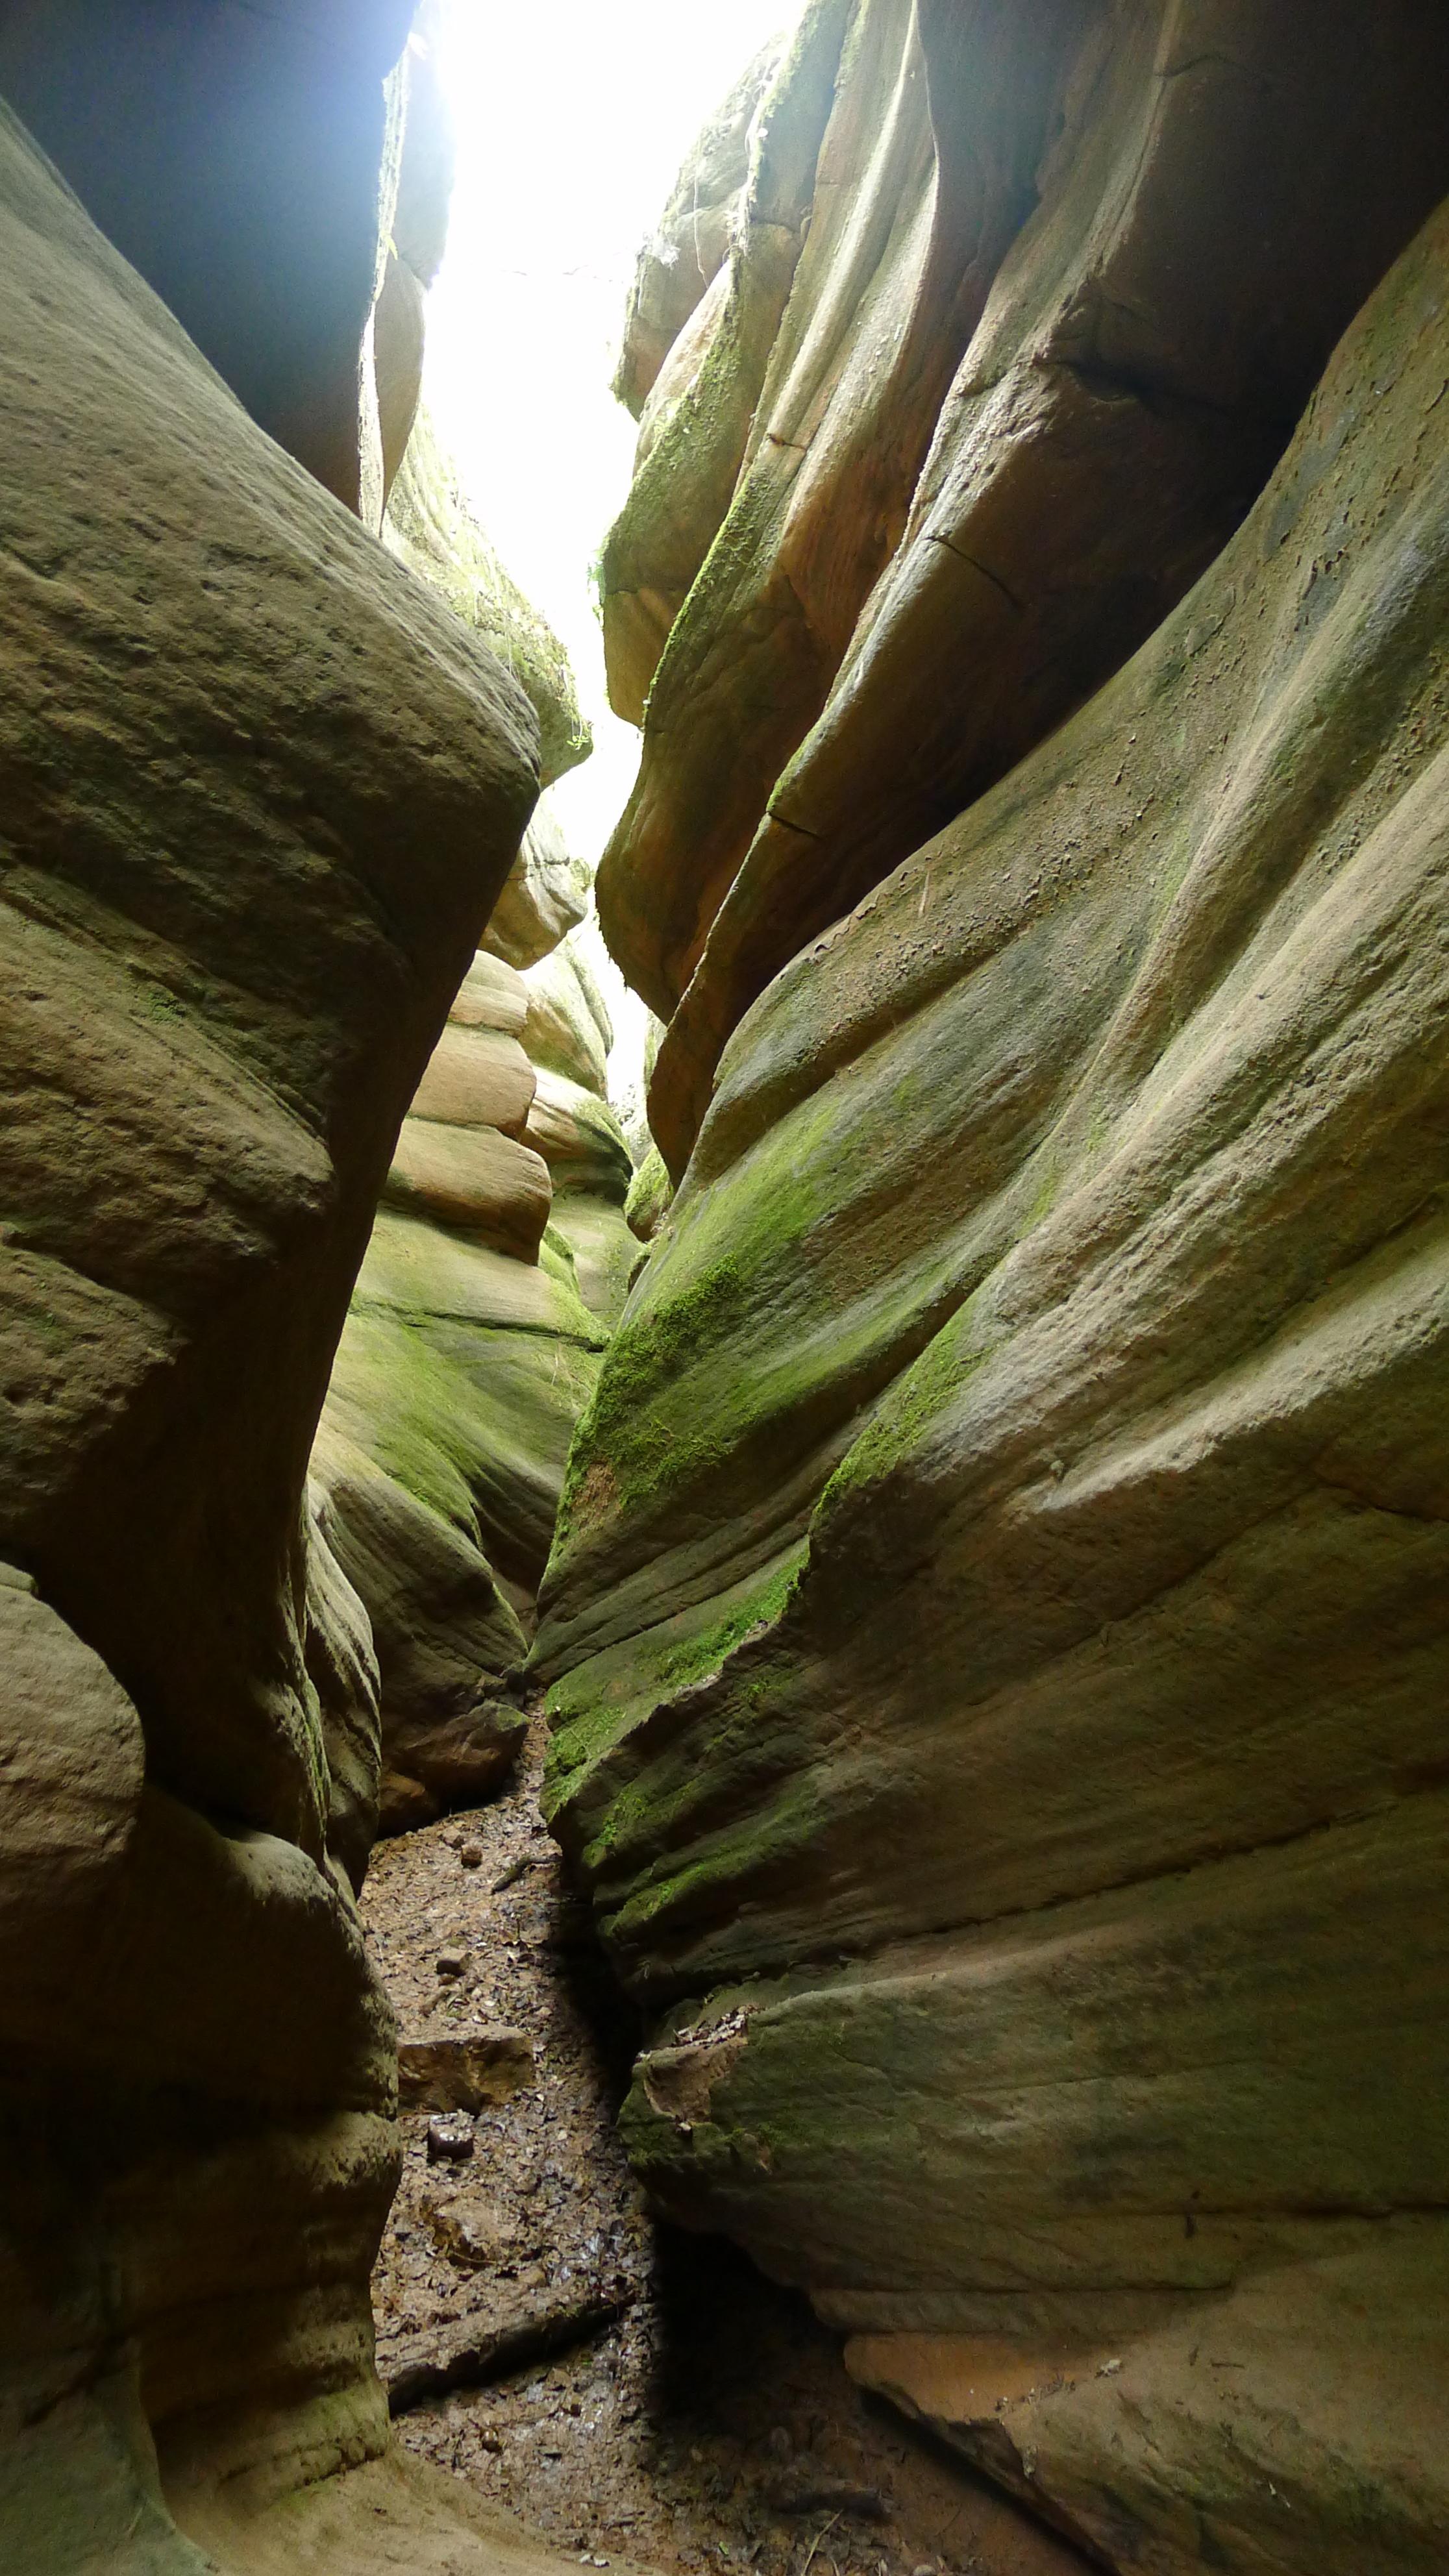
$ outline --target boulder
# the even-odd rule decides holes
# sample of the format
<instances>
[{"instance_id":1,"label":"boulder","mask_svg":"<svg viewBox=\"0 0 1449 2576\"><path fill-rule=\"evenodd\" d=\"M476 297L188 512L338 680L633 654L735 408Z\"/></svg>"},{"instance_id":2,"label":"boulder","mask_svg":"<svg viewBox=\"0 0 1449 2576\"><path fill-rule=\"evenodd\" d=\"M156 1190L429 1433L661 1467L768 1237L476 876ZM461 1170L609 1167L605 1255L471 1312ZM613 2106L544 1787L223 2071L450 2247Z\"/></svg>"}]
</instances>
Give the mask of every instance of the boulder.
<instances>
[{"instance_id":1,"label":"boulder","mask_svg":"<svg viewBox=\"0 0 1449 2576\"><path fill-rule=\"evenodd\" d=\"M625 1203L625 1216L630 1230L641 1243L649 1244L660 1230L667 1215L673 1193L667 1168L657 1147L651 1143L643 1160L636 1169Z\"/></svg>"},{"instance_id":2,"label":"boulder","mask_svg":"<svg viewBox=\"0 0 1449 2576\"><path fill-rule=\"evenodd\" d=\"M524 1134L526 1142L547 1162L556 1192L586 1191L622 1205L632 1179L632 1162L615 1113L593 1090L546 1069L539 1072Z\"/></svg>"},{"instance_id":3,"label":"boulder","mask_svg":"<svg viewBox=\"0 0 1449 2576\"><path fill-rule=\"evenodd\" d=\"M516 2221L503 2206L478 2193L460 2192L424 2202L423 2213L435 2238L456 2264L468 2269L489 2268L516 2245L520 2231Z\"/></svg>"},{"instance_id":4,"label":"boulder","mask_svg":"<svg viewBox=\"0 0 1449 2576\"><path fill-rule=\"evenodd\" d=\"M607 1066L613 1032L606 1009L572 941L565 941L530 971L527 980L528 1014L522 1042L533 1064L575 1082L603 1099L607 1099Z\"/></svg>"},{"instance_id":5,"label":"boulder","mask_svg":"<svg viewBox=\"0 0 1449 2576\"><path fill-rule=\"evenodd\" d=\"M591 879L587 863L571 855L559 823L545 803L535 812L514 866L493 909L483 940L488 952L521 971L538 964L584 918L589 908Z\"/></svg>"}]
</instances>

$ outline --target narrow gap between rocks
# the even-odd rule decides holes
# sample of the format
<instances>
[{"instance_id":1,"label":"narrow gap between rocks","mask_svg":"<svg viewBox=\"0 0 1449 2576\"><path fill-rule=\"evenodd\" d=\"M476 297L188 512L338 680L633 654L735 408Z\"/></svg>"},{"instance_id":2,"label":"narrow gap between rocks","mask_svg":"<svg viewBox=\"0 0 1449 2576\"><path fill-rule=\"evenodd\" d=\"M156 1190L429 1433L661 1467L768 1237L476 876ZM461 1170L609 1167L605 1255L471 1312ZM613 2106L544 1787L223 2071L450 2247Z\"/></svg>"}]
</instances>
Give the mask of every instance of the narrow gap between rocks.
<instances>
[{"instance_id":1,"label":"narrow gap between rocks","mask_svg":"<svg viewBox=\"0 0 1449 2576\"><path fill-rule=\"evenodd\" d=\"M538 1811L546 1728L536 1715L514 1777L494 1803L382 1843L362 1899L369 1946L397 2010L402 2045L404 2170L373 2279L379 2366L407 2448L468 2479L480 2495L593 2566L635 2561L668 2570L732 2566L785 2576L1073 2576L1082 2558L848 2380L836 2337L725 2242L688 2236L651 2219L614 2127L638 2035ZM457 2082L457 2051L440 2073L437 2040L466 2041L471 2077Z\"/></svg>"},{"instance_id":2,"label":"narrow gap between rocks","mask_svg":"<svg viewBox=\"0 0 1449 2576\"><path fill-rule=\"evenodd\" d=\"M1077 2554L847 2377L839 2339L728 2243L686 2236L652 2221L614 2125L640 2034L538 1812L546 1727L535 1711L519 1765L492 1804L401 1833L376 1849L362 1898L368 1941L397 2011L402 2046L404 2171L373 2279L379 2364L405 2446L451 2471L545 2538L597 2566L627 2559L663 2569L731 2565L786 2576L1067 2576ZM529 20L475 12L458 2L435 22L460 147L444 268L429 298L425 396L491 536L568 651L595 751L549 792L569 844L594 863L630 789L639 735L610 712L588 559L630 488L635 426L608 388L636 260L696 131L762 44L796 15L788 0L743 0L727 19L668 0L626 0L606 13L556 7ZM645 1017L588 925L581 931L616 1024L609 1097L636 1137ZM529 399L498 399L498 350ZM499 94L538 113L489 113Z\"/></svg>"}]
</instances>

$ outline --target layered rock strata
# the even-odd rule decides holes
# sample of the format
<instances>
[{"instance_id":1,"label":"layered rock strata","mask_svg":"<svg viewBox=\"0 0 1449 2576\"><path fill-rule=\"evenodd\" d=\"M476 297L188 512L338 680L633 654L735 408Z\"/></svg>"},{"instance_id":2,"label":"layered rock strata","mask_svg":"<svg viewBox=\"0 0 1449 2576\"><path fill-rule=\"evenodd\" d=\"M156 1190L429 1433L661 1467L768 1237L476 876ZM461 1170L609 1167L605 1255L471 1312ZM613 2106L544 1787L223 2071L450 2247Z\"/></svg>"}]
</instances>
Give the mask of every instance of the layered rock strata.
<instances>
[{"instance_id":1,"label":"layered rock strata","mask_svg":"<svg viewBox=\"0 0 1449 2576\"><path fill-rule=\"evenodd\" d=\"M186 2576L262 2560L237 2535L250 2516L283 2513L285 2564L376 2565L399 2527L366 2295L369 2265L395 2174L393 2027L365 1957L352 1896L377 1811L376 1670L359 1601L306 1522L303 1479L332 1356L404 1111L508 869L536 791L536 723L492 656L251 421L176 323L0 110L0 300L8 362L0 509L6 577L0 1054L4 1072L0 1466L4 2195L0 2560L28 2576ZM357 2506L327 2476L375 2458ZM227 2526L212 2555L181 2533Z\"/></svg>"},{"instance_id":2,"label":"layered rock strata","mask_svg":"<svg viewBox=\"0 0 1449 2576\"><path fill-rule=\"evenodd\" d=\"M633 1165L605 1092L611 1029L601 996L562 924L582 918L589 880L541 809L405 1118L339 1350L312 1468L312 1502L330 1548L366 1606L380 1667L383 1830L398 1830L489 1794L514 1759L525 1723L507 1688L525 1660L573 1431L592 1394L638 1247L622 1213Z\"/></svg>"},{"instance_id":3,"label":"layered rock strata","mask_svg":"<svg viewBox=\"0 0 1449 2576\"><path fill-rule=\"evenodd\" d=\"M1437 12L1335 8L1327 50L1304 49L1295 12L1199 6L1058 14L850 11L809 227L726 517L653 678L640 791L613 848L602 910L621 959L671 1021L651 1103L682 1177L572 1457L535 1664L553 1683L553 1812L622 1977L663 2016L625 2114L634 2155L673 2214L730 2230L852 2336L853 2365L1120 2568L1430 2572L1449 2546L1444 2089L1449 2067L1442 1694L1449 1658L1445 1413L1449 652L1449 212L1404 242L1449 180L1449 47Z\"/></svg>"}]
</instances>

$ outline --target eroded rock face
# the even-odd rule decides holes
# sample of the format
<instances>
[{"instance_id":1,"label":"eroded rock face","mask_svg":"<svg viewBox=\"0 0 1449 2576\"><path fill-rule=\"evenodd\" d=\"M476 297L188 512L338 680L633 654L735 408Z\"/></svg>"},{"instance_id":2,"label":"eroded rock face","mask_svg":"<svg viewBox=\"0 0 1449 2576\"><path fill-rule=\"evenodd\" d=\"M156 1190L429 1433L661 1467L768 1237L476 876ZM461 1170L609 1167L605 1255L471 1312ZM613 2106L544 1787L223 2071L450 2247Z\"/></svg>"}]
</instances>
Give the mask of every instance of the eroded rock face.
<instances>
[{"instance_id":1,"label":"eroded rock face","mask_svg":"<svg viewBox=\"0 0 1449 2576\"><path fill-rule=\"evenodd\" d=\"M536 726L502 669L252 422L164 309L0 110L0 302L8 364L0 501L6 586L0 1176L4 1440L0 1455L0 1724L3 1784L4 2296L0 2559L32 2576L212 2568L178 2530L221 2484L241 2514L383 2449L386 2416L372 2366L366 2275L393 2180L394 2033L364 1954L350 1890L376 1818L376 1674L359 1602L306 1524L303 1476L332 1353L399 1123L513 856L536 790Z\"/></svg>"},{"instance_id":2,"label":"eroded rock face","mask_svg":"<svg viewBox=\"0 0 1449 2576\"><path fill-rule=\"evenodd\" d=\"M772 387L814 387L813 408L755 411L734 525L690 593L653 684L642 785L609 860L609 932L648 996L675 1010L651 1098L682 1179L574 1450L535 1660L554 1685L553 1809L623 1978L664 2016L625 2113L634 2156L673 2213L730 2230L853 2337L854 2365L1122 2568L1437 2569L1449 2534L1444 2088L1449 2066L1441 1705L1449 1655L1444 1224L1449 784L1449 212L1401 246L1449 175L1444 22L1419 9L1333 13L1353 82L1304 52L1291 13L1201 7L1060 18L1058 72L1021 64L1025 12L951 12L950 28L1006 117L997 158L966 133L947 189L941 12L854 12L833 117L851 110L853 46L897 44L890 119L806 241ZM870 240L871 175L921 122L932 105L913 252L806 273L820 240ZM794 539L813 491L821 566L842 567L832 675L764 604L805 595ZM869 390L919 330L918 386L960 330L932 417L892 410L924 473L870 425ZM973 201L981 321L926 292L944 205ZM868 531L831 456L860 438L898 496ZM1241 222L1271 106L1274 218L1254 248ZM1344 326L1347 333L1238 531L1224 539ZM810 683L825 711L778 782ZM1383 117L1383 154L1321 149Z\"/></svg>"},{"instance_id":3,"label":"eroded rock face","mask_svg":"<svg viewBox=\"0 0 1449 2576\"><path fill-rule=\"evenodd\" d=\"M385 160L379 238L379 276L371 318L370 373L376 416L378 501L385 510L412 437L421 398L426 334L426 297L442 264L446 247L457 143L438 64L439 0L420 0L406 48L389 82L390 153Z\"/></svg>"},{"instance_id":4,"label":"eroded rock face","mask_svg":"<svg viewBox=\"0 0 1449 2576\"><path fill-rule=\"evenodd\" d=\"M556 823L539 813L405 1118L339 1350L312 1467L314 1505L327 1542L367 1609L380 1670L383 1830L399 1830L490 1794L513 1763L525 1724L510 1690L527 1656L537 1589L547 1561L570 1443L621 1309L638 1248L623 1215L633 1165L605 1092L610 1025L592 976L558 925L582 909L588 875L567 859ZM507 955L538 961L520 972Z\"/></svg>"},{"instance_id":5,"label":"eroded rock face","mask_svg":"<svg viewBox=\"0 0 1449 2576\"><path fill-rule=\"evenodd\" d=\"M693 199L697 175L710 195L721 185L729 223L707 226L693 264L701 278L727 240L731 256L712 273L675 344L654 364L648 317L663 318L658 251L646 249L636 285L618 391L648 387L631 500L605 543L600 568L609 695L617 712L638 723L665 642L728 508L771 353L792 286L812 208L817 161L830 108L848 10L847 0L815 0L781 68L767 53L687 164L663 228L665 249L676 252L669 274L689 269L679 237L683 202Z\"/></svg>"},{"instance_id":6,"label":"eroded rock face","mask_svg":"<svg viewBox=\"0 0 1449 2576\"><path fill-rule=\"evenodd\" d=\"M613 391L637 419L647 406L664 365L729 257L732 235L748 180L758 112L774 81L784 47L777 38L764 46L698 139L680 173L673 194L641 258L628 309Z\"/></svg>"}]
</instances>

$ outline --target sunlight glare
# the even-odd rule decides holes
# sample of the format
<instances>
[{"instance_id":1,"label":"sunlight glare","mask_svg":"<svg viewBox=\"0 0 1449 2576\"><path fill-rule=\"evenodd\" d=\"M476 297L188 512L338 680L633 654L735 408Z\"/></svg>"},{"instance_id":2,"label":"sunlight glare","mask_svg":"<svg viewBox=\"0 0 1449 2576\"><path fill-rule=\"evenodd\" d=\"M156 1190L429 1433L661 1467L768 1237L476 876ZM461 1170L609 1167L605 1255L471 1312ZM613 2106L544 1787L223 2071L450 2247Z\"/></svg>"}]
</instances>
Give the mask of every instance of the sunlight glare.
<instances>
[{"instance_id":1,"label":"sunlight glare","mask_svg":"<svg viewBox=\"0 0 1449 2576\"><path fill-rule=\"evenodd\" d=\"M487 0L445 0L440 60L458 131L458 167L446 262L429 301L427 397L481 519L514 576L566 643L598 748L555 792L555 804L573 846L594 864L633 784L639 737L608 714L590 568L628 487L636 426L608 390L637 253L659 217L693 137L765 40L799 13L790 0L533 0L522 9Z\"/></svg>"}]
</instances>

